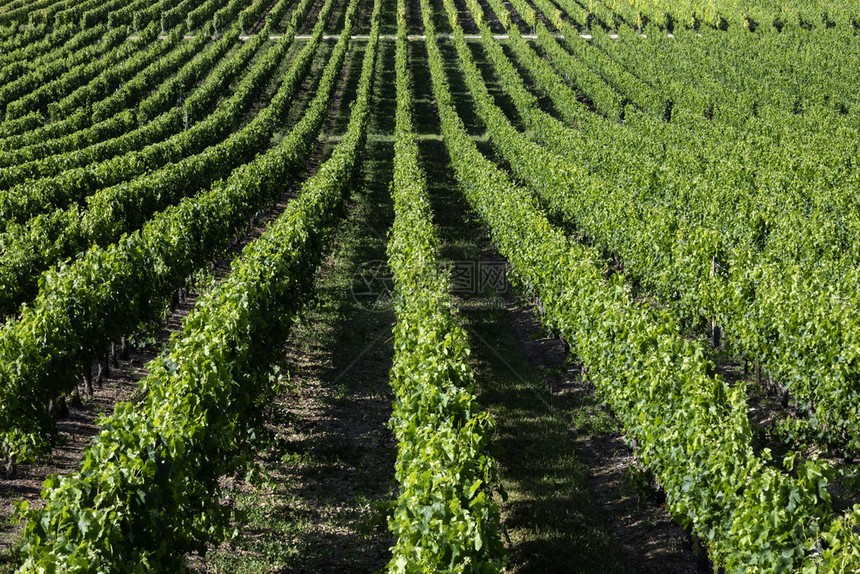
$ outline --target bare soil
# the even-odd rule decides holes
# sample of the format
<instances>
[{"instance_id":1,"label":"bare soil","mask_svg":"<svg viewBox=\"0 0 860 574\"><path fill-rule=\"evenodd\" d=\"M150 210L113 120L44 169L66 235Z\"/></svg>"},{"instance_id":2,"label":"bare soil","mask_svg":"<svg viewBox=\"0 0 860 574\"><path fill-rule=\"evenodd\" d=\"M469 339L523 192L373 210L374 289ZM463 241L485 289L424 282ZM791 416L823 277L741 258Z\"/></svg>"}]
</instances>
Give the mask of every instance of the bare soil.
<instances>
[{"instance_id":1,"label":"bare soil","mask_svg":"<svg viewBox=\"0 0 860 574\"><path fill-rule=\"evenodd\" d=\"M609 409L601 407L592 387L581 377L582 367L571 358L563 342L547 334L541 326L532 302L522 299L513 289L502 292L458 294L459 306L471 339L480 399L497 418L499 426L498 446L503 478L512 493L508 503L502 503L503 519L511 533L509 572L622 571L651 572L711 572L708 558L693 551L693 540L669 515L661 495L636 461ZM441 256L452 261L472 260L478 264L506 264L490 243L488 233L464 203L450 170L439 167L451 164L443 144L428 139L420 142L431 189L431 202L443 242ZM469 110L471 104L452 65L449 77L459 111ZM413 74L423 79L427 75L423 44L411 44ZM433 125L436 106L432 103L417 108L416 125ZM579 542L571 528L581 528L594 540L595 550L569 548ZM429 88L421 81L414 83L414 100L421 102L430 99ZM564 473L583 475L583 484L570 483ZM479 142L482 151L493 157L489 144ZM593 514L573 517L587 506ZM497 380L507 377L515 382L506 385Z\"/></svg>"},{"instance_id":2,"label":"bare soil","mask_svg":"<svg viewBox=\"0 0 860 574\"><path fill-rule=\"evenodd\" d=\"M603 433L583 432L571 429L577 455L589 469L589 484L595 500L608 520L609 528L625 555L624 561L633 566L633 571L645 573L705 573L714 571L705 554L693 551L693 542L689 534L673 521L665 505L663 495L654 488L647 473L638 463L623 434L619 429ZM583 376L583 365L564 363L567 355L562 339L548 336L540 324L534 302L509 296L506 302L516 337L534 368L542 368L548 372L547 380L551 395L560 399L576 395L575 404L599 404L594 388ZM609 408L599 407L614 418Z\"/></svg>"},{"instance_id":3,"label":"bare soil","mask_svg":"<svg viewBox=\"0 0 860 574\"><path fill-rule=\"evenodd\" d=\"M374 99L379 105L372 113L370 134L360 173L352 184L353 196L346 206L346 219L335 228L330 255L324 260L317 275L315 295L297 321L284 353L284 388L266 412L266 426L269 439L254 463L258 477L232 478L223 483L236 510L237 537L209 551L206 557L190 556L188 562L193 572L372 572L381 570L390 558L391 535L387 530L387 516L393 496L393 476L396 441L386 425L394 398L387 381L393 352L391 333L394 317L390 306L375 307L356 297L364 264L385 259L386 233L392 219L392 206L388 188L393 150L391 143L374 138L390 124L393 84L387 76L393 68L393 45L381 46ZM338 102L330 117L327 133L337 132L350 108L341 104L351 98L364 47L357 43L341 78Z\"/></svg>"}]
</instances>

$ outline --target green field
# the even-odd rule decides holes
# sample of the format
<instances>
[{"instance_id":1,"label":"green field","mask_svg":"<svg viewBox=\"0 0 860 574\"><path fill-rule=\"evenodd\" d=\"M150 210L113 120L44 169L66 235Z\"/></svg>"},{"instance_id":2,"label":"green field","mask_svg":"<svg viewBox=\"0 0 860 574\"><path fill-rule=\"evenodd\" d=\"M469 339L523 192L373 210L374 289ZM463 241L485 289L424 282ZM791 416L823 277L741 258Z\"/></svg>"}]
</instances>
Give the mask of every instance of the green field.
<instances>
[{"instance_id":1,"label":"green field","mask_svg":"<svg viewBox=\"0 0 860 574\"><path fill-rule=\"evenodd\" d=\"M0 525L0 572L860 572L860 91L860 5L843 0L0 0Z\"/></svg>"}]
</instances>

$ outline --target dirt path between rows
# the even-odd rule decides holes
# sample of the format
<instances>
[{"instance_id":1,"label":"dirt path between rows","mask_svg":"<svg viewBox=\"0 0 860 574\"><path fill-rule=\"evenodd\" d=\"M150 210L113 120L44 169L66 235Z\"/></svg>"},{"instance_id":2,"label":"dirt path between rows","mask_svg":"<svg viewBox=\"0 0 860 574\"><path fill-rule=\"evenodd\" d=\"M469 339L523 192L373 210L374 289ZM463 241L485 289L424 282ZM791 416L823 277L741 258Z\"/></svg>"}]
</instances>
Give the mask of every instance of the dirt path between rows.
<instances>
[{"instance_id":1,"label":"dirt path between rows","mask_svg":"<svg viewBox=\"0 0 860 574\"><path fill-rule=\"evenodd\" d=\"M441 255L452 267L456 282L453 288L464 324L470 335L479 399L496 418L498 425L497 452L509 501L502 503L503 519L509 535L510 572L654 572L700 573L712 571L707 557L693 551L691 538L669 516L660 493L652 487L648 474L638 467L611 412L601 405L590 385L581 377L582 369L560 341L545 332L535 314L534 303L521 297L508 281L497 282L511 270L491 244L488 232L464 202L449 168L450 160L442 142L428 138L421 141L422 160L431 185L431 200L443 243ZM410 44L417 126L423 132L439 133L423 44ZM457 75L455 62L448 62L455 103L461 114L469 115L470 101ZM471 114L467 125L473 134L483 131ZM489 143L478 138L479 148L493 158Z\"/></svg>"},{"instance_id":2,"label":"dirt path between rows","mask_svg":"<svg viewBox=\"0 0 860 574\"><path fill-rule=\"evenodd\" d=\"M387 382L393 354L391 335L394 317L385 287L387 231L393 217L389 188L394 146L383 136L393 128L393 45L380 45L368 142L364 151L360 174L355 178L343 221L336 227L331 242L331 252L318 271L314 296L297 321L285 350L283 390L266 412L267 441L260 450L250 476L228 479L224 485L236 509L237 537L209 551L206 557L190 557L189 564L195 573L377 572L387 564L393 540L387 529L387 515L395 495L393 478L396 441L387 426L394 396ZM350 100L365 45L356 43L350 59L345 102ZM343 113L329 125L328 133L343 131L350 106L342 106ZM379 279L378 289L367 289L368 283Z\"/></svg>"}]
</instances>

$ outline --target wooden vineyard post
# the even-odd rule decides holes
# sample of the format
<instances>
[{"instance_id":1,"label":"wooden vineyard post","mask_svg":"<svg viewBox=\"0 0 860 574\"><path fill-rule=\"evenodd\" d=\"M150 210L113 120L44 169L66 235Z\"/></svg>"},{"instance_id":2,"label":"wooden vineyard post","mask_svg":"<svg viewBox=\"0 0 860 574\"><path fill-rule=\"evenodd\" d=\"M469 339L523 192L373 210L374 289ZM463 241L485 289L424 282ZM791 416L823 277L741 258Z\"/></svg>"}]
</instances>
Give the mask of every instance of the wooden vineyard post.
<instances>
[{"instance_id":1,"label":"wooden vineyard post","mask_svg":"<svg viewBox=\"0 0 860 574\"><path fill-rule=\"evenodd\" d=\"M717 349L720 345L720 330L716 323L716 319L712 317L712 347ZM717 260L715 256L712 259L712 275L716 278L717 270Z\"/></svg>"},{"instance_id":2,"label":"wooden vineyard post","mask_svg":"<svg viewBox=\"0 0 860 574\"><path fill-rule=\"evenodd\" d=\"M94 397L93 381L92 368L91 364L86 367L84 376L84 380L86 385L86 390L89 397L92 398Z\"/></svg>"}]
</instances>

